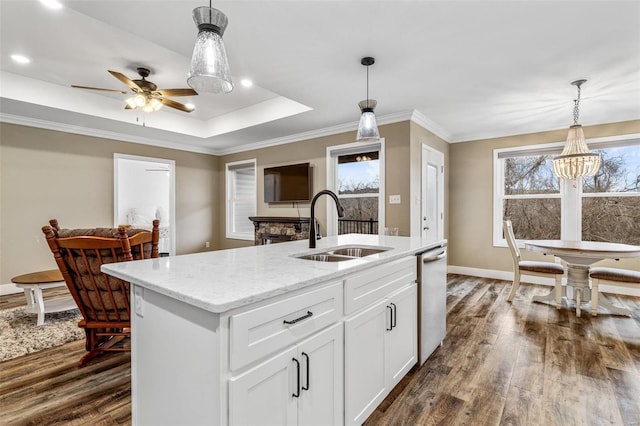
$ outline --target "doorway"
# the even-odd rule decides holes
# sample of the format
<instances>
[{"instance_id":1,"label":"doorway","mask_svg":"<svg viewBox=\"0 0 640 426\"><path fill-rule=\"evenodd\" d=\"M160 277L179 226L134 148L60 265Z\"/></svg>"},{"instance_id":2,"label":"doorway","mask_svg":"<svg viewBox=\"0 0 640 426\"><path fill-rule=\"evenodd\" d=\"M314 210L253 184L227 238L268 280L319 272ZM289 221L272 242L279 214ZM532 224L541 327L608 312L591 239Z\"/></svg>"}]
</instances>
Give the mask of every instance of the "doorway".
<instances>
[{"instance_id":1,"label":"doorway","mask_svg":"<svg viewBox=\"0 0 640 426\"><path fill-rule=\"evenodd\" d=\"M175 255L175 162L171 160L121 154L115 153L114 158L114 226L126 224L134 228L151 229L153 220L160 219L160 232L159 251L161 256Z\"/></svg>"},{"instance_id":2,"label":"doorway","mask_svg":"<svg viewBox=\"0 0 640 426\"><path fill-rule=\"evenodd\" d=\"M421 237L430 243L444 239L444 154L426 145L422 145L421 168Z\"/></svg>"}]
</instances>

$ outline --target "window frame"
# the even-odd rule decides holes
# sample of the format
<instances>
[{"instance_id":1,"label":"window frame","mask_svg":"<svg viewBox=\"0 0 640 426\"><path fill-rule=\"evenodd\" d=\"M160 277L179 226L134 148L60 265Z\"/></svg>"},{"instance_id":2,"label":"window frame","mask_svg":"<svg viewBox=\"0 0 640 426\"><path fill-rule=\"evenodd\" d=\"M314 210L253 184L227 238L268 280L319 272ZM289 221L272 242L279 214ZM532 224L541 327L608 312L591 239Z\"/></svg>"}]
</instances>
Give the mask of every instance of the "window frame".
<instances>
[{"instance_id":1,"label":"window frame","mask_svg":"<svg viewBox=\"0 0 640 426\"><path fill-rule=\"evenodd\" d=\"M379 235L383 235L385 223L385 169L386 165L385 156L385 138L381 138L377 141L373 142L354 142L345 144L330 146L326 147L326 181L327 189L334 191L337 195L338 189L338 157L342 155L355 154L370 151L378 151L379 159L379 182L378 205L378 227ZM335 207L331 203L327 203L327 225L326 223L327 236L334 236L338 235L338 219Z\"/></svg>"},{"instance_id":2,"label":"window frame","mask_svg":"<svg viewBox=\"0 0 640 426\"><path fill-rule=\"evenodd\" d=\"M236 222L233 214L236 198L234 198L235 170L252 167L254 172L253 188L254 187L253 207L251 215L254 216L257 214L257 162L255 158L254 159L242 160L233 162L225 163L225 210L226 214L225 237L228 239L233 239L253 241L256 237L253 228L251 232L238 232L234 230Z\"/></svg>"},{"instance_id":3,"label":"window frame","mask_svg":"<svg viewBox=\"0 0 640 426\"><path fill-rule=\"evenodd\" d=\"M516 153L520 155L529 155L559 154L566 142L554 142L542 144L493 149L493 247L508 247L503 235L503 200L508 199L539 198L561 198L561 239L566 240L582 241L582 203L583 197L595 197L618 196L640 196L636 193L592 193L582 194L583 179L578 180L574 188L572 181L560 179L560 189L559 194L512 195L504 196L504 163L502 159ZM585 139L590 150L604 149L618 147L636 145L640 145L640 133ZM519 239L518 246L523 247Z\"/></svg>"}]
</instances>

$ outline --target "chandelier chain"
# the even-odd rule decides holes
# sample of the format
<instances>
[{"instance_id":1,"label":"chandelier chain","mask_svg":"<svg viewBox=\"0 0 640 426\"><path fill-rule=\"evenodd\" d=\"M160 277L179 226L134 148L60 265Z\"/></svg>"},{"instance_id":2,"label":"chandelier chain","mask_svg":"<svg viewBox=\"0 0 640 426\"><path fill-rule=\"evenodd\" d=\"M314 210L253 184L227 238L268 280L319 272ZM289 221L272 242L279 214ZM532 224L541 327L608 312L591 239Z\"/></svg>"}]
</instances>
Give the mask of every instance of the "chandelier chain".
<instances>
[{"instance_id":1,"label":"chandelier chain","mask_svg":"<svg viewBox=\"0 0 640 426\"><path fill-rule=\"evenodd\" d=\"M579 115L579 107L581 91L580 85L577 85L577 99L574 100L574 108L573 113L574 125L578 125Z\"/></svg>"}]
</instances>

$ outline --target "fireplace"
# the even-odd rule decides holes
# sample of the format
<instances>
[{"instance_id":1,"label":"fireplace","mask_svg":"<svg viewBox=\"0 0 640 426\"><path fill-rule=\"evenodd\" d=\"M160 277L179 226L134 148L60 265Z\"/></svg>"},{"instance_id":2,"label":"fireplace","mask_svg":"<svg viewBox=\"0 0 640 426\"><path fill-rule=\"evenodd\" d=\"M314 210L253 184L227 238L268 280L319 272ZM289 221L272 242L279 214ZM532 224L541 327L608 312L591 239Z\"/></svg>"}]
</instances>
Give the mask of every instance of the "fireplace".
<instances>
[{"instance_id":1,"label":"fireplace","mask_svg":"<svg viewBox=\"0 0 640 426\"><path fill-rule=\"evenodd\" d=\"M271 244L280 242L300 240L309 238L309 225L310 219L307 217L251 217L249 218L254 224L255 231L254 238L255 245Z\"/></svg>"}]
</instances>

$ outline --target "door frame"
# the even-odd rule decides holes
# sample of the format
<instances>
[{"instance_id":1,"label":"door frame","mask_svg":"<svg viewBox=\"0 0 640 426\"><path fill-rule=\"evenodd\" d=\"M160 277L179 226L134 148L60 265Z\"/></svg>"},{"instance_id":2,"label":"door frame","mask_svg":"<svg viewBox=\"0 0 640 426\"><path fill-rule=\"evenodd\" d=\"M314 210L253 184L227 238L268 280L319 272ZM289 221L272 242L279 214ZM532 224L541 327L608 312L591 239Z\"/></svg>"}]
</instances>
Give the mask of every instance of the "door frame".
<instances>
[{"instance_id":1,"label":"door frame","mask_svg":"<svg viewBox=\"0 0 640 426\"><path fill-rule=\"evenodd\" d=\"M445 158L444 153L441 152L432 147L425 144L421 144L420 195L420 224L418 236L422 237L422 230L423 224L422 219L426 213L423 209L425 201L423 196L425 192L427 163L429 155L433 155L438 156L441 160L440 178L437 184L437 201L440 208L440 217L438 225L437 240L441 240L444 239L444 174Z\"/></svg>"},{"instance_id":2,"label":"door frame","mask_svg":"<svg viewBox=\"0 0 640 426\"><path fill-rule=\"evenodd\" d=\"M378 208L378 225L379 235L383 235L385 224L385 139L381 138L375 142L355 142L346 144L330 146L326 147L326 187L337 194L337 160L339 155L350 154L354 154L360 152L376 150L379 152L379 185ZM335 206L330 201L327 205L326 217L327 222L326 224L327 236L338 235L338 219Z\"/></svg>"}]
</instances>

